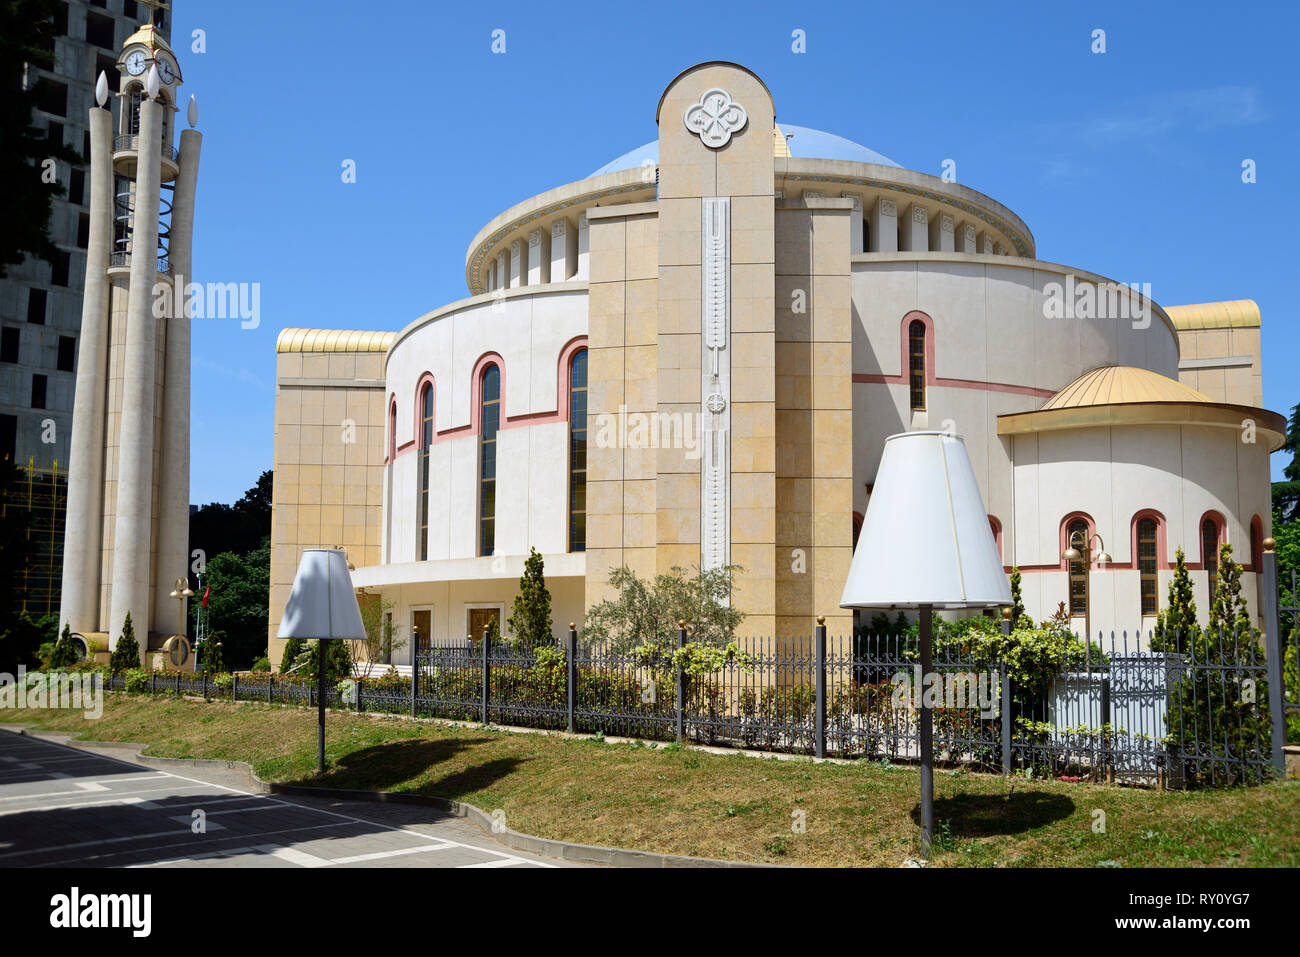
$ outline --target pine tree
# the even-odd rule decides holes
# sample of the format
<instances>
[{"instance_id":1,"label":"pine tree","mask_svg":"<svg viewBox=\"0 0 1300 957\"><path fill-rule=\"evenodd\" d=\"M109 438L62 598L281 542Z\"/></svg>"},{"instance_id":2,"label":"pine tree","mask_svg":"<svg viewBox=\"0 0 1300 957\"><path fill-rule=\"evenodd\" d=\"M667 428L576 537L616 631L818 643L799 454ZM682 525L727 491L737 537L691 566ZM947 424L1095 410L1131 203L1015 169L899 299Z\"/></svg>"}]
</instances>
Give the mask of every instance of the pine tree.
<instances>
[{"instance_id":1,"label":"pine tree","mask_svg":"<svg viewBox=\"0 0 1300 957\"><path fill-rule=\"evenodd\" d=\"M1233 561L1231 545L1220 546L1218 583L1206 629L1180 639L1175 647L1184 659L1183 675L1171 696L1168 742L1213 760L1208 768L1186 767L1189 778L1196 773L1208 784L1224 784L1258 780L1261 771L1244 763L1251 754L1269 751L1271 738L1266 681L1262 673L1250 681L1236 679L1232 670L1239 665L1259 666L1265 659L1258 629L1253 627L1245 600L1241 596L1241 566ZM1174 630L1166 632L1166 641L1174 640Z\"/></svg>"},{"instance_id":2,"label":"pine tree","mask_svg":"<svg viewBox=\"0 0 1300 957\"><path fill-rule=\"evenodd\" d=\"M225 633L219 630L214 630L204 640L200 649L201 658L200 665L202 671L211 674L219 674L225 671L222 646Z\"/></svg>"},{"instance_id":3,"label":"pine tree","mask_svg":"<svg viewBox=\"0 0 1300 957\"><path fill-rule=\"evenodd\" d=\"M1197 611L1193 593L1193 585L1186 565L1184 549L1180 546L1176 551L1176 563L1173 577L1170 581L1166 606L1159 612L1150 647L1154 651L1173 651L1181 647L1190 647L1200 636L1200 627L1197 620Z\"/></svg>"},{"instance_id":4,"label":"pine tree","mask_svg":"<svg viewBox=\"0 0 1300 957\"><path fill-rule=\"evenodd\" d=\"M121 672L141 667L140 649L134 634L133 625L130 610L125 617L122 632L110 657L109 668L110 672Z\"/></svg>"},{"instance_id":5,"label":"pine tree","mask_svg":"<svg viewBox=\"0 0 1300 957\"><path fill-rule=\"evenodd\" d=\"M62 634L56 643L48 665L52 668L65 668L76 664L77 660L76 650L71 637L70 625L65 624Z\"/></svg>"},{"instance_id":6,"label":"pine tree","mask_svg":"<svg viewBox=\"0 0 1300 957\"><path fill-rule=\"evenodd\" d=\"M544 576L544 558L532 547L525 563L524 573L519 582L519 590L514 600L513 611L507 623L515 641L528 648L552 642L551 596L546 587Z\"/></svg>"}]
</instances>

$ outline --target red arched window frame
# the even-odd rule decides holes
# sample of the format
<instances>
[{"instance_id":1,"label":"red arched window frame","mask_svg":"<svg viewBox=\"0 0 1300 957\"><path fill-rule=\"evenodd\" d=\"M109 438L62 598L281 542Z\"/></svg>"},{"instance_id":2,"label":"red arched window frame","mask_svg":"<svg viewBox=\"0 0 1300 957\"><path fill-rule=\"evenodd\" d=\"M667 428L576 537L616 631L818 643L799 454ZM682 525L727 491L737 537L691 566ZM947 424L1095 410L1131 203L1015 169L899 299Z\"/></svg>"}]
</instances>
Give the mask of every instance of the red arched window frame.
<instances>
[{"instance_id":1,"label":"red arched window frame","mask_svg":"<svg viewBox=\"0 0 1300 957\"><path fill-rule=\"evenodd\" d=\"M1261 517L1257 514L1252 517L1250 525L1250 564L1249 571L1257 573L1262 570L1263 550L1263 522Z\"/></svg>"},{"instance_id":2,"label":"red arched window frame","mask_svg":"<svg viewBox=\"0 0 1300 957\"><path fill-rule=\"evenodd\" d=\"M988 519L998 552L999 558L1002 559L1004 554L1003 547L1003 532L1002 525L999 519L992 515L987 515Z\"/></svg>"},{"instance_id":3,"label":"red arched window frame","mask_svg":"<svg viewBox=\"0 0 1300 957\"><path fill-rule=\"evenodd\" d=\"M387 463L392 464L396 456L397 403L395 394L390 394L388 414L387 457Z\"/></svg>"},{"instance_id":4,"label":"red arched window frame","mask_svg":"<svg viewBox=\"0 0 1300 957\"><path fill-rule=\"evenodd\" d=\"M1130 558L1129 567L1137 571L1139 575L1140 615L1151 616L1157 614L1159 609L1159 571L1169 567L1167 553L1167 524L1164 515L1155 509L1143 509L1134 514L1130 522Z\"/></svg>"}]
</instances>

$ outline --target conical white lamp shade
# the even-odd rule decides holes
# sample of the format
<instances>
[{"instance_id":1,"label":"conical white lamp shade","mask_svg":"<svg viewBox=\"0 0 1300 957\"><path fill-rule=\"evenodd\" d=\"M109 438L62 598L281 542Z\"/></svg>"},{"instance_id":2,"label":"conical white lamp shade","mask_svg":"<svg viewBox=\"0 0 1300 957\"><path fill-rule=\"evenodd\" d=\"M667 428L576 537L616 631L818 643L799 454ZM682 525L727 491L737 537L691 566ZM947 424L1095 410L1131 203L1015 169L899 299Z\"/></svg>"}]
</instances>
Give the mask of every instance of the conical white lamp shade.
<instances>
[{"instance_id":1,"label":"conical white lamp shade","mask_svg":"<svg viewBox=\"0 0 1300 957\"><path fill-rule=\"evenodd\" d=\"M897 434L887 439L841 600L841 607L915 608L924 605L940 608L988 607L1012 603L1009 585L963 440L949 433L928 431Z\"/></svg>"},{"instance_id":2,"label":"conical white lamp shade","mask_svg":"<svg viewBox=\"0 0 1300 957\"><path fill-rule=\"evenodd\" d=\"M365 640L365 631L344 552L337 549L304 549L278 633L278 638Z\"/></svg>"}]
</instances>

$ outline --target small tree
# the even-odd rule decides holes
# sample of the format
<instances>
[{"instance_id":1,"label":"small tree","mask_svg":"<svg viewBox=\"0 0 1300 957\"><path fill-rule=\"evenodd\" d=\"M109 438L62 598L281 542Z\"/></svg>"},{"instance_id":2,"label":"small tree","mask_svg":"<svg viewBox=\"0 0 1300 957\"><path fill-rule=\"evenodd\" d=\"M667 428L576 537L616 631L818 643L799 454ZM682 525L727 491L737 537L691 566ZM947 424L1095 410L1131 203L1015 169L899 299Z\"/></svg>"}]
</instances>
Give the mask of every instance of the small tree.
<instances>
[{"instance_id":1,"label":"small tree","mask_svg":"<svg viewBox=\"0 0 1300 957\"><path fill-rule=\"evenodd\" d=\"M1022 576L1018 566L1013 566L1010 576L1010 587L1012 599L1012 609L1011 622L1015 628L1021 627L1032 628L1034 623L1030 620L1022 624L1021 619L1026 617L1022 591Z\"/></svg>"},{"instance_id":2,"label":"small tree","mask_svg":"<svg viewBox=\"0 0 1300 957\"><path fill-rule=\"evenodd\" d=\"M514 599L513 610L507 623L514 640L529 649L552 641L552 630L551 595L546 587L544 576L544 559L535 549L530 547L530 556L526 559L524 572L519 581L519 591Z\"/></svg>"},{"instance_id":3,"label":"small tree","mask_svg":"<svg viewBox=\"0 0 1300 957\"><path fill-rule=\"evenodd\" d=\"M131 614L128 609L124 620L122 632L110 657L109 666L110 672L122 672L141 667L141 658L139 646L135 637Z\"/></svg>"},{"instance_id":4,"label":"small tree","mask_svg":"<svg viewBox=\"0 0 1300 957\"><path fill-rule=\"evenodd\" d=\"M1170 581L1166 606L1158 614L1150 646L1152 651L1171 651L1178 647L1179 641L1194 642L1200 635L1192 582L1186 565L1184 549L1180 545L1176 550L1176 563L1173 577Z\"/></svg>"},{"instance_id":5,"label":"small tree","mask_svg":"<svg viewBox=\"0 0 1300 957\"><path fill-rule=\"evenodd\" d=\"M219 674L225 671L223 648L225 633L220 630L214 630L207 635L202 643L200 650L201 657L200 666L203 672L211 674Z\"/></svg>"},{"instance_id":6,"label":"small tree","mask_svg":"<svg viewBox=\"0 0 1300 957\"><path fill-rule=\"evenodd\" d=\"M65 624L64 630L55 645L48 665L52 668L65 668L76 664L77 660L76 649L71 636L70 625Z\"/></svg>"},{"instance_id":7,"label":"small tree","mask_svg":"<svg viewBox=\"0 0 1300 957\"><path fill-rule=\"evenodd\" d=\"M290 638L285 644L279 669L282 674L291 671L295 662L303 652L305 647L305 640L298 638Z\"/></svg>"},{"instance_id":8,"label":"small tree","mask_svg":"<svg viewBox=\"0 0 1300 957\"><path fill-rule=\"evenodd\" d=\"M366 637L363 641L352 642L351 654L359 674L364 669L366 676L371 672L373 664L391 659L392 652L404 646L407 639L399 637L390 613L394 606L392 602L385 601L378 595L362 595L358 601Z\"/></svg>"},{"instance_id":9,"label":"small tree","mask_svg":"<svg viewBox=\"0 0 1300 957\"><path fill-rule=\"evenodd\" d=\"M325 685L330 688L342 680L352 676L354 665L348 641L342 640L329 640L326 647L325 672ZM317 641L302 642L302 650L288 670L297 675L316 681L319 673L319 653Z\"/></svg>"},{"instance_id":10,"label":"small tree","mask_svg":"<svg viewBox=\"0 0 1300 957\"><path fill-rule=\"evenodd\" d=\"M1243 780L1258 780L1259 770L1245 766L1245 757L1258 750L1268 751L1271 741L1266 680L1262 674L1252 682L1233 680L1231 669L1242 663L1254 665L1265 660L1259 630L1252 626L1245 600L1241 596L1241 566L1232 560L1230 544L1220 546L1218 583L1206 629L1186 635L1170 631L1165 641L1177 638L1176 651L1187 658L1186 668L1171 697L1168 743L1213 759L1209 772L1200 772L1208 784L1223 784ZM1196 770L1194 765L1187 768L1190 777Z\"/></svg>"}]
</instances>

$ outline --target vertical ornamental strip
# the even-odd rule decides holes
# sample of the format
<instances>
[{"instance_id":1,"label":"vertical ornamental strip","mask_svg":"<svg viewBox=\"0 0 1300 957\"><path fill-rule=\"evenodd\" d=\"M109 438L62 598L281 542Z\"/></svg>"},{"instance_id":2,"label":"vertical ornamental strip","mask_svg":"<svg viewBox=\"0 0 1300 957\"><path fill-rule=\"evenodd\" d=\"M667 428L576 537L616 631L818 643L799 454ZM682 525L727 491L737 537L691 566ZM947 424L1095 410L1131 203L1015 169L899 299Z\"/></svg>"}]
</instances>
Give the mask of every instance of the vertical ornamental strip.
<instances>
[{"instance_id":1,"label":"vertical ornamental strip","mask_svg":"<svg viewBox=\"0 0 1300 957\"><path fill-rule=\"evenodd\" d=\"M1263 541L1263 586L1262 609L1264 622L1271 722L1271 759L1274 769L1285 778L1285 758L1283 749L1286 731L1285 723L1283 649L1278 591L1277 559L1274 539L1270 537Z\"/></svg>"},{"instance_id":2,"label":"vertical ornamental strip","mask_svg":"<svg viewBox=\"0 0 1300 957\"><path fill-rule=\"evenodd\" d=\"M826 758L826 752L826 628L824 616L818 616L816 631L816 683L815 754L816 758Z\"/></svg>"},{"instance_id":3,"label":"vertical ornamental strip","mask_svg":"<svg viewBox=\"0 0 1300 957\"><path fill-rule=\"evenodd\" d=\"M481 717L484 725L489 724L490 664L489 660L490 630L485 626L483 634L482 653Z\"/></svg>"},{"instance_id":4,"label":"vertical ornamental strip","mask_svg":"<svg viewBox=\"0 0 1300 957\"><path fill-rule=\"evenodd\" d=\"M679 659L675 666L676 686L676 739L680 744L685 738L685 686L684 673ZM681 650L685 647L686 639L686 620L678 620L677 649Z\"/></svg>"},{"instance_id":5,"label":"vertical ornamental strip","mask_svg":"<svg viewBox=\"0 0 1300 957\"><path fill-rule=\"evenodd\" d=\"M570 734L576 733L576 708L577 664L576 660L577 642L576 624L570 621L567 648L566 686L567 690L567 729Z\"/></svg>"}]
</instances>

